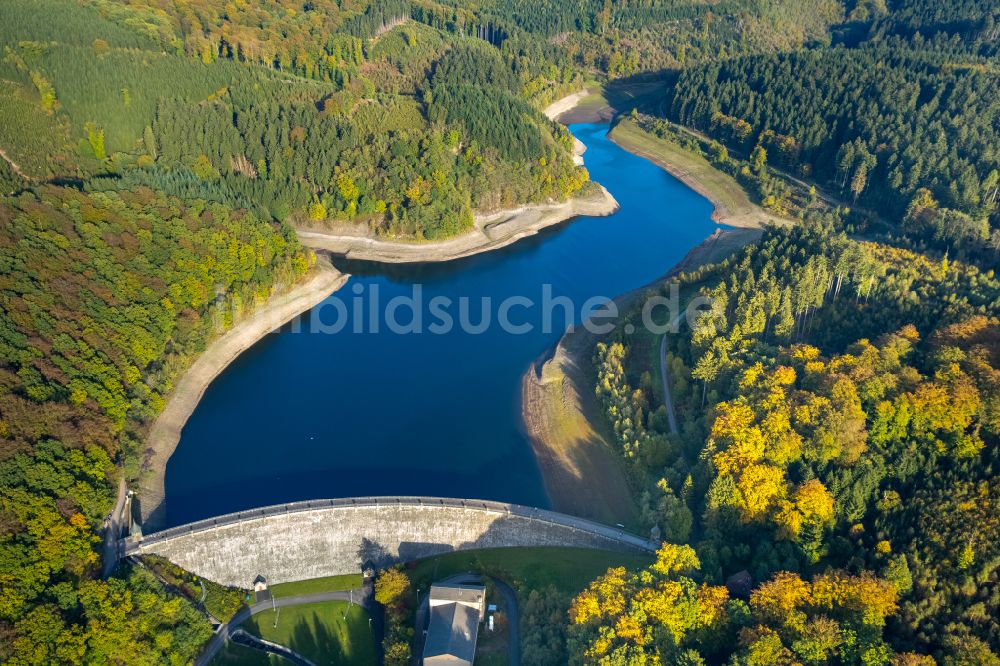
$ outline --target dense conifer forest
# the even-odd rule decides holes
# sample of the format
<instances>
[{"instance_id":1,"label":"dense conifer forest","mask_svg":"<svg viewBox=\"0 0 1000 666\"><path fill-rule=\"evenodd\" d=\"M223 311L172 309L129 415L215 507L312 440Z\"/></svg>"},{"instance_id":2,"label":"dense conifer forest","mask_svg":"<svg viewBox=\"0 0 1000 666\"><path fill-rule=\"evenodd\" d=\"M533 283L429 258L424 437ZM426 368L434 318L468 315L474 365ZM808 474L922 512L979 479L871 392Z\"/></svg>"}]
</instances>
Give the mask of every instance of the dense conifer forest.
<instances>
[{"instance_id":1,"label":"dense conifer forest","mask_svg":"<svg viewBox=\"0 0 1000 666\"><path fill-rule=\"evenodd\" d=\"M681 428L671 433L659 386L656 339L613 333L593 350L597 397L641 508L641 526L658 528L666 544L646 571L610 570L575 598L533 593L522 610L522 661L527 664L1000 664L997 446L1000 441L1000 205L1000 8L991 0L389 0L4 0L0 18L0 662L14 664L179 664L192 662L212 633L204 603L184 590L185 574L124 565L102 580L100 534L120 480L138 476L147 430L180 374L211 340L272 295L301 281L316 258L298 243L295 226L349 224L384 238L439 240L468 230L478 212L570 198L586 186L587 172L572 162L572 137L540 110L562 95L613 80L636 92L640 128L678 142L710 141L711 163L736 175L770 210L801 218L722 263L677 277L684 294L710 296L712 306L667 341L667 373ZM790 178L823 191L834 203L826 213L787 195Z\"/></svg>"},{"instance_id":2,"label":"dense conifer forest","mask_svg":"<svg viewBox=\"0 0 1000 666\"><path fill-rule=\"evenodd\" d=\"M125 569L100 581L100 529L114 502L118 479L139 474L147 424L161 409L174 381L206 344L274 292L298 283L315 259L300 247L289 222L361 221L379 235L432 238L453 235L471 226L473 211L570 196L586 182L586 172L572 164L568 133L539 114L535 97L546 92L537 75L531 96L523 70L530 53L500 51L486 41L407 21L409 5L377 4L348 11L333 3L313 3L305 12L288 11L287 3L243 4L246 14L230 14L220 3L170 4L164 9L138 3L13 0L4 7L0 92L3 204L0 429L0 659L5 663L189 663L211 633L197 596L180 596L143 569Z\"/></svg>"},{"instance_id":3,"label":"dense conifer forest","mask_svg":"<svg viewBox=\"0 0 1000 666\"><path fill-rule=\"evenodd\" d=\"M976 65L978 57L960 66L947 51L958 39L925 45L898 43L855 49L836 49L736 59L689 68L680 75L669 99L670 115L685 125L703 130L733 148L747 152L761 144L772 163L796 175L812 177L850 202L867 206L892 219L902 219L916 230L954 247L985 247L990 239L989 217L996 213L1000 173L997 168L995 111L999 102L996 72ZM912 205L934 213L925 216L908 209Z\"/></svg>"},{"instance_id":4,"label":"dense conifer forest","mask_svg":"<svg viewBox=\"0 0 1000 666\"><path fill-rule=\"evenodd\" d=\"M142 184L181 196L194 192L233 207L252 207L280 220L363 222L381 236L440 238L471 228L473 213L521 203L566 199L586 182L586 172L572 165L569 135L531 106L523 70L530 57L497 49L487 42L396 21L410 11L404 3L334 20L341 12L308 11L329 21L297 33L305 44L281 42L281 49L295 49L296 57L287 63L281 54L263 59L240 55L257 49L239 41L237 49L212 30L236 28L206 6L171 6L177 13L142 13L140 4L101 3L88 13L77 7L65 17L60 38L37 4L14 0L18 20L8 25L2 72L8 90L7 113L36 125L45 138L41 146L10 122L9 166L16 163L25 176L9 172L2 183L9 194L31 181L55 178L100 179L102 189ZM290 30L313 21L282 10L276 20ZM420 53L424 67L398 66L400 51ZM491 74L454 81L459 59L466 69ZM43 0L54 16L67 0ZM276 37L252 31L256 44ZM335 35L323 30L340 25Z\"/></svg>"}]
</instances>

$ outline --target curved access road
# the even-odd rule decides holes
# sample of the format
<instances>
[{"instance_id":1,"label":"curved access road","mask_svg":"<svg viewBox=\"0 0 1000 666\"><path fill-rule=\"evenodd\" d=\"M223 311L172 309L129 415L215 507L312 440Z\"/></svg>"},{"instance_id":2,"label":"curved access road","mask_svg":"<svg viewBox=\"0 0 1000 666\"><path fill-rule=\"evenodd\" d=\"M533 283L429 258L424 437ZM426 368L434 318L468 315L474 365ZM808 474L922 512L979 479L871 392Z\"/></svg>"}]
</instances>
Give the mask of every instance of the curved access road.
<instances>
[{"instance_id":1,"label":"curved access road","mask_svg":"<svg viewBox=\"0 0 1000 666\"><path fill-rule=\"evenodd\" d=\"M667 413L669 426L671 434L678 434L678 429L674 409L669 386L669 379L668 370L666 366L666 344L667 340L666 335L661 336L660 351L660 367L664 398L664 403Z\"/></svg>"},{"instance_id":2,"label":"curved access road","mask_svg":"<svg viewBox=\"0 0 1000 666\"><path fill-rule=\"evenodd\" d=\"M516 593L505 581L492 577L493 581L504 600L503 610L507 616L508 630L508 666L520 666L520 652L519 611Z\"/></svg>"},{"instance_id":3,"label":"curved access road","mask_svg":"<svg viewBox=\"0 0 1000 666\"><path fill-rule=\"evenodd\" d=\"M230 637L231 642L270 654L274 654L280 656L298 666L317 666L313 662L287 647L283 645L262 639L242 629L238 628L231 632Z\"/></svg>"}]
</instances>

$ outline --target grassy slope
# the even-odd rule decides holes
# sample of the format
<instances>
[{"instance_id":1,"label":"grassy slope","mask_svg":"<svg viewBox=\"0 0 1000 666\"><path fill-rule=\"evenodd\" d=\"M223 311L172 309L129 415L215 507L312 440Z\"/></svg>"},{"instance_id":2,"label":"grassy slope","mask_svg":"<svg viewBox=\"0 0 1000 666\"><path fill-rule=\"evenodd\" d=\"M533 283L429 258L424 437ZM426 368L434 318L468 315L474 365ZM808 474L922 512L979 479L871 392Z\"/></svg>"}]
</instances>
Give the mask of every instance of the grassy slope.
<instances>
[{"instance_id":1,"label":"grassy slope","mask_svg":"<svg viewBox=\"0 0 1000 666\"><path fill-rule=\"evenodd\" d=\"M278 609L276 628L274 611L266 611L258 614L242 626L245 631L290 648L319 666L355 664L369 666L377 662L374 640L370 631L367 613L357 605L349 606L347 602L330 601ZM212 662L213 666L269 664L276 666L289 663L283 659L230 643Z\"/></svg>"},{"instance_id":2,"label":"grassy slope","mask_svg":"<svg viewBox=\"0 0 1000 666\"><path fill-rule=\"evenodd\" d=\"M346 590L360 588L363 583L362 574L349 574L338 576L332 576L301 581L277 584L270 588L272 595L276 598L333 591Z\"/></svg>"},{"instance_id":3,"label":"grassy slope","mask_svg":"<svg viewBox=\"0 0 1000 666\"><path fill-rule=\"evenodd\" d=\"M654 162L710 200L717 207L713 217L717 222L739 226L758 226L761 220L779 221L771 215L763 211L751 201L746 192L734 178L714 168L704 157L685 150L679 145L660 139L642 130L626 118L611 131L610 138L627 150Z\"/></svg>"},{"instance_id":4,"label":"grassy slope","mask_svg":"<svg viewBox=\"0 0 1000 666\"><path fill-rule=\"evenodd\" d=\"M644 567L653 560L650 556L628 554L573 548L540 548L505 548L453 553L420 561L409 574L415 586L425 591L433 581L458 573L469 571L485 573L505 581L523 595L532 590L540 590L552 585L562 592L575 595L610 567L621 566L632 568Z\"/></svg>"},{"instance_id":5,"label":"grassy slope","mask_svg":"<svg viewBox=\"0 0 1000 666\"><path fill-rule=\"evenodd\" d=\"M610 524L620 523L638 529L637 510L627 480L627 473L619 457L607 442L611 440L603 430L604 422L593 391L596 379L589 360L596 338L582 328L561 340L554 357L544 364L540 379L536 379L534 368L529 368L522 380L523 413L525 424L543 472L547 492L556 510L593 519Z\"/></svg>"}]
</instances>

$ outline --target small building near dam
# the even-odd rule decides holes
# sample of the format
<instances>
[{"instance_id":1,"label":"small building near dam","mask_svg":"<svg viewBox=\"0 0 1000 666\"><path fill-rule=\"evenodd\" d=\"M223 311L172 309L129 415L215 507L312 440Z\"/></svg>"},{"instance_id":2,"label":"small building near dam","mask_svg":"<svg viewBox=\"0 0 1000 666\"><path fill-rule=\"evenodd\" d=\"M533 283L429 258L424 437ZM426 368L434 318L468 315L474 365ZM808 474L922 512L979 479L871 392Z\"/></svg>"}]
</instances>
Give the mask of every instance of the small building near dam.
<instances>
[{"instance_id":1,"label":"small building near dam","mask_svg":"<svg viewBox=\"0 0 1000 666\"><path fill-rule=\"evenodd\" d=\"M475 654L479 625L483 618L485 610L486 587L482 585L460 583L441 583L432 585L429 595L429 623L423 653L423 664L430 666L472 666Z\"/></svg>"}]
</instances>

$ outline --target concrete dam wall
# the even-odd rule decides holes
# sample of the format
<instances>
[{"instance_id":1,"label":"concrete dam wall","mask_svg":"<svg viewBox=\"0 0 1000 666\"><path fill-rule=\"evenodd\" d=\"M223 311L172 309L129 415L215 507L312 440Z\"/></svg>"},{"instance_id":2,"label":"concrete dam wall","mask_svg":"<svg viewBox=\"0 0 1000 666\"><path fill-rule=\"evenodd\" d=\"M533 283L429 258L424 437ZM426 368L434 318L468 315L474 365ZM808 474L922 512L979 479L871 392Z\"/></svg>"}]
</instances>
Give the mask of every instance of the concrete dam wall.
<instances>
[{"instance_id":1,"label":"concrete dam wall","mask_svg":"<svg viewBox=\"0 0 1000 666\"><path fill-rule=\"evenodd\" d=\"M555 512L498 502L413 497L344 499L301 502L230 514L127 540L124 545L125 556L148 554L160 555L200 576L219 583L247 588L257 575L263 575L271 584L319 577L359 572L364 565L379 567L460 550L526 546L567 546L631 552L653 552L656 544L620 529Z\"/></svg>"}]
</instances>

